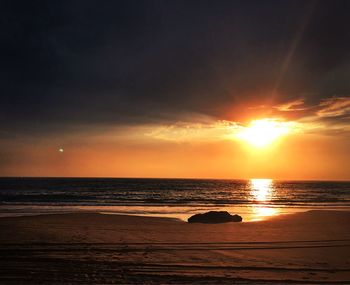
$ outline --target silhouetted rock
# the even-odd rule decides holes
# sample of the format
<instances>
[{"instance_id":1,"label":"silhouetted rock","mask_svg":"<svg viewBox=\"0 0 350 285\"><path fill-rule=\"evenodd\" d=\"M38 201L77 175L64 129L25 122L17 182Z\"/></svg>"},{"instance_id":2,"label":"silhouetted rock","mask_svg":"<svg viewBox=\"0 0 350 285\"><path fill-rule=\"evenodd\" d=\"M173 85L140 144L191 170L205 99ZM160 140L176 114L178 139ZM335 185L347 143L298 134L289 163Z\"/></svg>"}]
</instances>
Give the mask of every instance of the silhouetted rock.
<instances>
[{"instance_id":1,"label":"silhouetted rock","mask_svg":"<svg viewBox=\"0 0 350 285\"><path fill-rule=\"evenodd\" d=\"M217 223L236 222L240 222L242 221L242 217L238 215L232 215L230 214L226 211L209 211L209 212L201 214L196 214L187 219L189 223Z\"/></svg>"}]
</instances>

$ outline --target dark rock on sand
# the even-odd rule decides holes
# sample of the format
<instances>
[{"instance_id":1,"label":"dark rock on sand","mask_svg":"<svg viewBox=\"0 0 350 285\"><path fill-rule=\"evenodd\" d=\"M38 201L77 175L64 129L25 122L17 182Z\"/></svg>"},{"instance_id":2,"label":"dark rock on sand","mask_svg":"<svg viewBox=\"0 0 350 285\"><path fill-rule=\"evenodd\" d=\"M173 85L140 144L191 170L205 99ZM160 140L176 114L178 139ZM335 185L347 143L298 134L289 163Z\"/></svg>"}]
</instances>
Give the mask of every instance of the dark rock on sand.
<instances>
[{"instance_id":1,"label":"dark rock on sand","mask_svg":"<svg viewBox=\"0 0 350 285\"><path fill-rule=\"evenodd\" d=\"M189 223L207 223L209 224L212 223L217 223L236 222L240 222L242 221L242 217L238 215L232 215L226 211L211 211L201 214L196 214L187 219Z\"/></svg>"}]
</instances>

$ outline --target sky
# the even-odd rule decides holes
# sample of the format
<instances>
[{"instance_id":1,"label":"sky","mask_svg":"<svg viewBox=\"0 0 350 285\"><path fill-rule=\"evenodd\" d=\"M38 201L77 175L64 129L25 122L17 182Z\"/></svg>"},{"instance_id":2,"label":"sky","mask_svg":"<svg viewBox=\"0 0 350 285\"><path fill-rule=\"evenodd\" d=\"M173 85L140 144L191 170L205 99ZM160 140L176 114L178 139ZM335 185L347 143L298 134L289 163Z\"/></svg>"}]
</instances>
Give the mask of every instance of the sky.
<instances>
[{"instance_id":1,"label":"sky","mask_svg":"<svg viewBox=\"0 0 350 285\"><path fill-rule=\"evenodd\" d=\"M223 1L151 1L34 1L2 1L0 5L1 16L0 115L0 176L161 177L307 179L350 180L350 19L348 15L350 1L297 1ZM268 122L269 129L260 128L259 122ZM272 137L271 141L261 147L260 141ZM248 140L246 132L255 132Z\"/></svg>"}]
</instances>

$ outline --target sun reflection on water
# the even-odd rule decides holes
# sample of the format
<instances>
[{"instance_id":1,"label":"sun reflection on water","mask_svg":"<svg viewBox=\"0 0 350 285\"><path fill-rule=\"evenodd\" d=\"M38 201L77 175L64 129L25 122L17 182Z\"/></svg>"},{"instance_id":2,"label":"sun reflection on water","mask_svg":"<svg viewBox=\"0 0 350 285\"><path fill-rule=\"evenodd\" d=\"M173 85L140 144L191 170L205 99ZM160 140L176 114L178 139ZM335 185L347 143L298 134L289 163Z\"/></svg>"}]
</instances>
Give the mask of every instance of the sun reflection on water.
<instances>
[{"instance_id":1,"label":"sun reflection on water","mask_svg":"<svg viewBox=\"0 0 350 285\"><path fill-rule=\"evenodd\" d=\"M252 205L253 220L260 220L266 217L276 215L278 214L278 209L269 206L269 202L273 196L274 189L273 184L273 179L250 179L251 200L256 203L253 207Z\"/></svg>"},{"instance_id":2,"label":"sun reflection on water","mask_svg":"<svg viewBox=\"0 0 350 285\"><path fill-rule=\"evenodd\" d=\"M256 202L266 202L271 196L273 188L273 183L272 179L251 179L250 182L251 193L253 198Z\"/></svg>"}]
</instances>

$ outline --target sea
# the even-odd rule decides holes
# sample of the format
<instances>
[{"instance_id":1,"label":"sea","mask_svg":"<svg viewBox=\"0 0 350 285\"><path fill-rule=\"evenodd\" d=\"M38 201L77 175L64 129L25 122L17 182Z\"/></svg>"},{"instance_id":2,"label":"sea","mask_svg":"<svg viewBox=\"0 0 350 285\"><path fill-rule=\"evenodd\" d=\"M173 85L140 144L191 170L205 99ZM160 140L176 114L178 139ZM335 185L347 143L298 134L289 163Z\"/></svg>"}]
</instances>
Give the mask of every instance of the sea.
<instances>
[{"instance_id":1,"label":"sea","mask_svg":"<svg viewBox=\"0 0 350 285\"><path fill-rule=\"evenodd\" d=\"M243 221L250 221L263 220L276 215L312 210L350 210L350 181L289 181L266 179L232 180L214 179L154 179L132 178L21 178L0 178L0 217L65 213L78 212L97 212L105 214L120 214L174 218L185 220L193 214L209 211L225 211L243 216Z\"/></svg>"}]
</instances>

